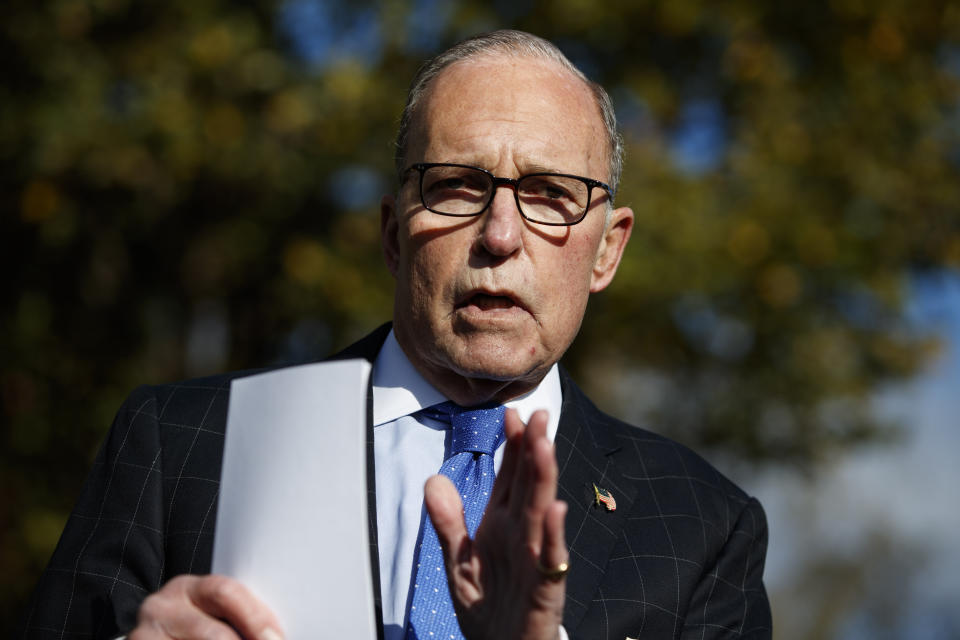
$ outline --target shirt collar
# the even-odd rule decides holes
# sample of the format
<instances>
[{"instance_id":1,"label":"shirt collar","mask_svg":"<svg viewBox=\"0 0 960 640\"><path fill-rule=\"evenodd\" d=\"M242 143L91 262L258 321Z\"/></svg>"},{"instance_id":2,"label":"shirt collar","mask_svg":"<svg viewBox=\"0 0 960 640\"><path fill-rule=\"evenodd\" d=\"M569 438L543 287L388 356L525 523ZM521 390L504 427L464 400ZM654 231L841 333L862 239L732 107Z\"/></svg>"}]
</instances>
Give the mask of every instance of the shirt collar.
<instances>
[{"instance_id":1,"label":"shirt collar","mask_svg":"<svg viewBox=\"0 0 960 640\"><path fill-rule=\"evenodd\" d=\"M377 427L414 413L422 409L448 400L422 377L409 360L397 341L392 328L373 366L373 426ZM548 410L548 438L553 441L558 426L562 395L557 364L555 362L538 386L526 394L505 403L506 407L516 409L522 420L527 421L536 409Z\"/></svg>"}]
</instances>

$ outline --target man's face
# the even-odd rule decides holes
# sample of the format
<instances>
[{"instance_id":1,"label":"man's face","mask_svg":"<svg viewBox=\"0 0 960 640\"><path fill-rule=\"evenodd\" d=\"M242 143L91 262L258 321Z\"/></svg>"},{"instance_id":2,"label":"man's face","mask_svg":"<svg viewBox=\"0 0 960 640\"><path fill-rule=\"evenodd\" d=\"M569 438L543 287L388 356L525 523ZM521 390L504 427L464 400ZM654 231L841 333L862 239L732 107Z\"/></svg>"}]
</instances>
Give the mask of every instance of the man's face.
<instances>
[{"instance_id":1,"label":"man's face","mask_svg":"<svg viewBox=\"0 0 960 640\"><path fill-rule=\"evenodd\" d=\"M418 370L443 393L462 404L474 404L491 399L505 400L530 390L567 349L579 329L590 292L602 290L612 279L632 226L633 214L627 207L613 211L606 226L607 193L595 188L588 217L573 227L549 227L528 222L519 215L511 187L499 187L489 208L482 215L468 218L445 217L426 210L421 204L417 171L409 171L396 196L385 196L382 203L382 238L387 264L397 281L393 324L399 343ZM608 181L608 151L603 124L589 89L578 79L554 63L528 58L489 56L448 66L437 78L417 112L407 153L408 162L458 163L482 167L503 178L549 170Z\"/></svg>"}]
</instances>

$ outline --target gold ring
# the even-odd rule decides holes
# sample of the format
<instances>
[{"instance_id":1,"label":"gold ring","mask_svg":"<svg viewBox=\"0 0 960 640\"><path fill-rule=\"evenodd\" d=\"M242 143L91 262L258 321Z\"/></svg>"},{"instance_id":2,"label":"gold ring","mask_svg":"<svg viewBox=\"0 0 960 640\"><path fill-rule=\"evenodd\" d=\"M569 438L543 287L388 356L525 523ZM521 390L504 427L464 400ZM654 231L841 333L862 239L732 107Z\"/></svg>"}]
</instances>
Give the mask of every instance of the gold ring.
<instances>
[{"instance_id":1,"label":"gold ring","mask_svg":"<svg viewBox=\"0 0 960 640\"><path fill-rule=\"evenodd\" d=\"M570 568L568 562L563 562L555 567L544 567L538 560L537 565L537 569L541 576L552 581L558 581L566 576Z\"/></svg>"}]
</instances>

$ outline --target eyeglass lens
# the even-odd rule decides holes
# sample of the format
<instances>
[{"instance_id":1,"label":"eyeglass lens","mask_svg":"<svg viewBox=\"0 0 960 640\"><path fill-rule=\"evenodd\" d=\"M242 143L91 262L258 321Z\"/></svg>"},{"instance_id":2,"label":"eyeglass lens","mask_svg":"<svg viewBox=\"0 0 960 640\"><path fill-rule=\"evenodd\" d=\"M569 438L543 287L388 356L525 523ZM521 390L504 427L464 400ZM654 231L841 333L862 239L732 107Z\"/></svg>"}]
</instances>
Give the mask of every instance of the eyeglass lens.
<instances>
[{"instance_id":1,"label":"eyeglass lens","mask_svg":"<svg viewBox=\"0 0 960 640\"><path fill-rule=\"evenodd\" d=\"M424 170L422 178L422 196L425 207L438 213L464 216L480 214L490 202L494 189L494 179L488 174L475 168L452 166L433 166ZM578 221L585 212L589 199L589 188L585 183L575 178L553 175L532 175L521 178L516 188L517 198L524 216L532 221L553 224L568 224Z\"/></svg>"}]
</instances>

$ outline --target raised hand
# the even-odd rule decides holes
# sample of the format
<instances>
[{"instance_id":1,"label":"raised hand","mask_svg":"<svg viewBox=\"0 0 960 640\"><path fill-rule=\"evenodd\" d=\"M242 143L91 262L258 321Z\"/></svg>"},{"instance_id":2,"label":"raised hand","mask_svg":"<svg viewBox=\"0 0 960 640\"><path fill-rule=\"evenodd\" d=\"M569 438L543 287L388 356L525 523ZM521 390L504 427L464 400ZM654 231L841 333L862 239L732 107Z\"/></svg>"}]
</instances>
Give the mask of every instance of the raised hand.
<instances>
[{"instance_id":1,"label":"raised hand","mask_svg":"<svg viewBox=\"0 0 960 640\"><path fill-rule=\"evenodd\" d=\"M514 410L507 410L505 417L506 450L485 514L473 540L468 536L459 493L445 476L433 476L425 486L425 503L443 549L451 596L462 632L470 640L499 640L506 638L521 640L557 639L562 620L568 552L564 538L565 503L556 499L558 471L553 447L546 437L547 413L537 410L525 426Z\"/></svg>"}]
</instances>

